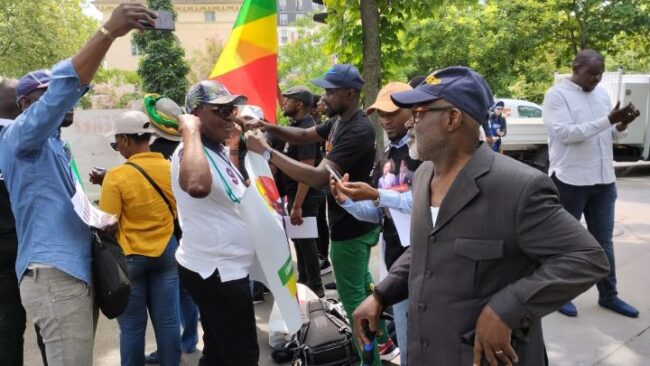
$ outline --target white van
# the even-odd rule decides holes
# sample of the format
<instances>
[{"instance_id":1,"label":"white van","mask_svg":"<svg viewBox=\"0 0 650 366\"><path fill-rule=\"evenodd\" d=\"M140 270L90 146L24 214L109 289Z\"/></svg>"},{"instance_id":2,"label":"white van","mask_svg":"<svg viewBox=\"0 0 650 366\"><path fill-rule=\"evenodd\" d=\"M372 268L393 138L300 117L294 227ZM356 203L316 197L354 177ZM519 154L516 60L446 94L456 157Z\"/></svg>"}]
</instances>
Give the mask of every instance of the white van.
<instances>
[{"instance_id":1,"label":"white van","mask_svg":"<svg viewBox=\"0 0 650 366\"><path fill-rule=\"evenodd\" d=\"M503 112L506 119L533 118L542 118L542 106L525 100L502 98L498 98L494 97L495 102L500 101L504 101L504 110Z\"/></svg>"}]
</instances>

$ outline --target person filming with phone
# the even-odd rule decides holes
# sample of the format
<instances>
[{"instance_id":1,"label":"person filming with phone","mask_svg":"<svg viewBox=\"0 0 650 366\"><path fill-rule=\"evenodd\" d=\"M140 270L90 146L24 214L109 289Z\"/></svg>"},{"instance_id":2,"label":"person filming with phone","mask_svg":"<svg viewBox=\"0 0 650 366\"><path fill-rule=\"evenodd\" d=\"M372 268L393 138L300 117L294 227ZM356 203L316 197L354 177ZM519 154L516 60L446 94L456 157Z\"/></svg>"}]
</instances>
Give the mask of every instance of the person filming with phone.
<instances>
[{"instance_id":1,"label":"person filming with phone","mask_svg":"<svg viewBox=\"0 0 650 366\"><path fill-rule=\"evenodd\" d=\"M71 156L57 133L67 113L85 93L104 57L116 38L124 36L134 29L144 29L140 21L150 24L155 23L155 14L140 4L121 4L114 9L109 19L71 59L67 59L54 66L51 72L33 72L26 75L24 92L19 93L17 101L23 111L14 121L0 132L0 169L3 173L15 216L19 243L16 264L16 274L20 284L21 297L29 318L40 327L47 354L47 361L50 366L69 365L92 365L95 328L98 313L95 305L91 272L91 227L77 215L71 200L78 192L70 164Z\"/></svg>"}]
</instances>

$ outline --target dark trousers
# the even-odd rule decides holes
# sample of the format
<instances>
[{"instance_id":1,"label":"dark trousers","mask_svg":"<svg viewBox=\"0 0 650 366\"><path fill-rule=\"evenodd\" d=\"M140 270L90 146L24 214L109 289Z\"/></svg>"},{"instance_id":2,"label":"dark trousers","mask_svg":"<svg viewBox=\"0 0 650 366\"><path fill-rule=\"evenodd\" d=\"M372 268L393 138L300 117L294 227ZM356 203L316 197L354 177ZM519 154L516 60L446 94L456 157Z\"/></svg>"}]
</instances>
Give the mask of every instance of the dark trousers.
<instances>
[{"instance_id":1,"label":"dark trousers","mask_svg":"<svg viewBox=\"0 0 650 366\"><path fill-rule=\"evenodd\" d=\"M14 268L10 268L5 270L0 271L0 365L6 365L10 366L17 365L22 366L23 362L23 336L25 329L26 314L21 302L20 294L15 272Z\"/></svg>"},{"instance_id":2,"label":"dark trousers","mask_svg":"<svg viewBox=\"0 0 650 366\"><path fill-rule=\"evenodd\" d=\"M600 299L607 301L617 296L614 247L613 246L613 234L615 211L615 204L617 193L615 183L586 186L575 186L561 182L554 174L553 179L559 192L561 203L566 210L578 220L584 214L588 230L600 244L604 250L610 264L610 273L597 283Z\"/></svg>"},{"instance_id":3,"label":"dark trousers","mask_svg":"<svg viewBox=\"0 0 650 366\"><path fill-rule=\"evenodd\" d=\"M317 237L308 239L293 239L297 260L298 273L299 275L298 282L305 284L317 294L323 293L321 274L320 276L320 266ZM321 198L308 195L305 199L302 205L302 217L316 217L321 203ZM289 213L291 213L294 197L289 195L288 205Z\"/></svg>"},{"instance_id":4,"label":"dark trousers","mask_svg":"<svg viewBox=\"0 0 650 366\"><path fill-rule=\"evenodd\" d=\"M258 366L259 353L254 312L248 277L230 281L222 282L217 271L207 279L203 279L200 275L179 265L178 270L181 285L188 291L199 308L200 320L204 333L203 337L204 347L198 366Z\"/></svg>"},{"instance_id":5,"label":"dark trousers","mask_svg":"<svg viewBox=\"0 0 650 366\"><path fill-rule=\"evenodd\" d=\"M317 217L318 235L319 235L318 242L318 249L320 257L325 260L328 260L329 253L330 239L329 227L327 219L327 201L324 196L321 200L319 208Z\"/></svg>"}]
</instances>

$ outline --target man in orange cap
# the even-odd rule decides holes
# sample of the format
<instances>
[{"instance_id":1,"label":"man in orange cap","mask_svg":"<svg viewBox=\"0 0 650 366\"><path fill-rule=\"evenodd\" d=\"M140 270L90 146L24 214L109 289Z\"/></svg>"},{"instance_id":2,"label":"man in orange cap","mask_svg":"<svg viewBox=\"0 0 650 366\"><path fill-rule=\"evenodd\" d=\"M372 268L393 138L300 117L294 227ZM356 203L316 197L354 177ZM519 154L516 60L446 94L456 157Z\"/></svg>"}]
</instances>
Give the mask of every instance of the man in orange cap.
<instances>
[{"instance_id":1,"label":"man in orange cap","mask_svg":"<svg viewBox=\"0 0 650 366\"><path fill-rule=\"evenodd\" d=\"M383 228L383 258L386 268L390 269L392 265L411 244L401 241L389 209L401 209L405 212L410 211L410 193L402 194L409 191L413 173L422 162L411 157L407 143L409 139L408 130L412 116L410 109L400 108L391 101L390 94L413 89L408 83L392 82L381 88L376 100L367 110L367 115L377 112L381 124L389 140L389 144L378 160L375 170L376 174L373 183L381 189L377 190L362 182L347 182L339 185L331 184L333 194L339 204L357 219L382 224ZM396 332L399 348L398 350L389 338L387 344L379 344L380 357L384 360L391 360L400 352L401 366L406 366L407 322L408 299L393 306ZM386 175L380 177L384 169L386 166ZM367 200L357 201L360 196ZM389 175L392 179L385 179ZM347 176L342 180L347 181ZM344 194L350 194L350 198Z\"/></svg>"}]
</instances>

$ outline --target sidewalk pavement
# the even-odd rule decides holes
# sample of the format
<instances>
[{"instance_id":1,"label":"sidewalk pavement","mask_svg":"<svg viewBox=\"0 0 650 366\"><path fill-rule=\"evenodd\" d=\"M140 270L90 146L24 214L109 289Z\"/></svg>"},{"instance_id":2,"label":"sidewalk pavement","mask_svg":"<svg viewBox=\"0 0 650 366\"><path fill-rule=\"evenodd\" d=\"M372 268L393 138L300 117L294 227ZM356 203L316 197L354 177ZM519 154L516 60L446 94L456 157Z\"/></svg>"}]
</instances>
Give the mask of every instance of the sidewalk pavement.
<instances>
[{"instance_id":1,"label":"sidewalk pavement","mask_svg":"<svg viewBox=\"0 0 650 366\"><path fill-rule=\"evenodd\" d=\"M619 173L615 236L614 240L617 263L618 286L621 297L638 308L640 312L639 319L629 319L597 306L597 292L595 287L578 297L575 301L579 314L577 318L569 318L556 312L544 318L543 324L550 365L565 366L595 365L600 366L650 366L650 297L647 292L650 281L650 177L650 164L618 168ZM116 322L100 316L94 350L96 366L110 366L119 365L119 330ZM270 357L267 325L273 298L266 294L266 302L256 305L256 314L261 355L259 365L264 366L276 365ZM25 338L25 365L41 365L32 325L28 323ZM150 324L147 331L146 353L155 350L155 339ZM196 366L200 356L198 352L190 355L183 355L183 366ZM376 279L378 272L378 252L374 249L371 261L371 266ZM332 282L333 276L329 274L323 278L325 283ZM327 290L327 296L336 296L336 291ZM397 358L394 363L399 363Z\"/></svg>"}]
</instances>

